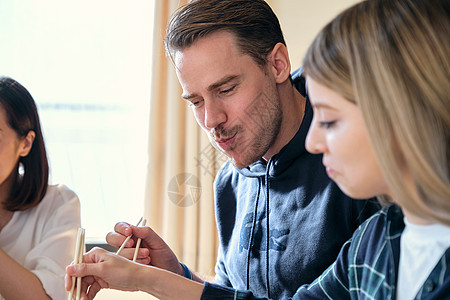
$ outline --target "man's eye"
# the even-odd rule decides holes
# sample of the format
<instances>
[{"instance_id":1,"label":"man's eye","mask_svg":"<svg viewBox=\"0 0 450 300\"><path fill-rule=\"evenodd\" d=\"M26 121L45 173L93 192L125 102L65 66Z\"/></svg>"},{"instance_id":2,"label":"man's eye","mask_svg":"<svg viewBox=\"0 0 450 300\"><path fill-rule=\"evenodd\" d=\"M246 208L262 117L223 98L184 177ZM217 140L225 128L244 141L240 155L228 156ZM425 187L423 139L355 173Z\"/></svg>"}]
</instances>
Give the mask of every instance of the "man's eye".
<instances>
[{"instance_id":1,"label":"man's eye","mask_svg":"<svg viewBox=\"0 0 450 300\"><path fill-rule=\"evenodd\" d=\"M197 101L192 101L188 103L189 107L197 107L201 104L201 100L195 100Z\"/></svg>"},{"instance_id":2,"label":"man's eye","mask_svg":"<svg viewBox=\"0 0 450 300\"><path fill-rule=\"evenodd\" d=\"M235 88L235 86L231 86L233 87L223 90L220 91L220 94L226 94L234 90Z\"/></svg>"},{"instance_id":3,"label":"man's eye","mask_svg":"<svg viewBox=\"0 0 450 300\"><path fill-rule=\"evenodd\" d=\"M330 121L328 122L323 121L319 122L319 124L321 128L329 129L333 127L336 123L336 121Z\"/></svg>"}]
</instances>

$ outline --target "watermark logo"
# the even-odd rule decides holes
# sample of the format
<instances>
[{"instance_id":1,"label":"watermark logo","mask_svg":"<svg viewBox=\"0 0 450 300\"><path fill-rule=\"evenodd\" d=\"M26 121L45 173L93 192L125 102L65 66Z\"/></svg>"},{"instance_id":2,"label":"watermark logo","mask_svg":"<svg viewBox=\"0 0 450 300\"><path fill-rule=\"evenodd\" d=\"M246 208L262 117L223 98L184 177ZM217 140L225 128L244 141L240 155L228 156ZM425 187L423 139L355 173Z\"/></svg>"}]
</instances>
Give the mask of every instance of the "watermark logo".
<instances>
[{"instance_id":1,"label":"watermark logo","mask_svg":"<svg viewBox=\"0 0 450 300\"><path fill-rule=\"evenodd\" d=\"M170 200L176 205L182 207L187 207L195 204L199 201L201 194L201 184L199 179L195 175L188 173L180 173L172 178L168 185L168 195Z\"/></svg>"},{"instance_id":2,"label":"watermark logo","mask_svg":"<svg viewBox=\"0 0 450 300\"><path fill-rule=\"evenodd\" d=\"M207 145L199 154L200 155L194 158L197 162L197 166L200 166L204 173L204 175L208 174L213 177L214 177L213 171L223 165L229 158L223 153L217 150L211 145Z\"/></svg>"}]
</instances>

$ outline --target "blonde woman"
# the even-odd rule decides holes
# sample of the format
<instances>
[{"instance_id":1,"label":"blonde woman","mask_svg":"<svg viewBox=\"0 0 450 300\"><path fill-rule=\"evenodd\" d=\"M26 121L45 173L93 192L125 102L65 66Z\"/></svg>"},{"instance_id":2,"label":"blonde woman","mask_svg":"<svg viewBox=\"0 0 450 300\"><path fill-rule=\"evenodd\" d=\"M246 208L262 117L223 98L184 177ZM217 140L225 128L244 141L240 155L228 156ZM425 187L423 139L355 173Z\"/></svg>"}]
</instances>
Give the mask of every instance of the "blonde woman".
<instances>
[{"instance_id":1,"label":"blonde woman","mask_svg":"<svg viewBox=\"0 0 450 300\"><path fill-rule=\"evenodd\" d=\"M323 153L323 162L329 175L345 193L354 198L379 197L386 206L378 213L361 225L350 240L344 245L335 263L310 285L299 287L294 299L450 299L450 176L449 172L450 140L450 6L449 0L371 0L357 4L339 15L321 31L307 53L304 66L310 100L315 115L305 144L311 153ZM220 299L258 299L250 293L207 283L201 285L164 271L131 263L124 259L96 249L85 257L86 262L98 264L86 264L68 267L68 275L95 275L84 280L93 287L91 297L102 287L144 290L164 299Z\"/></svg>"},{"instance_id":2,"label":"blonde woman","mask_svg":"<svg viewBox=\"0 0 450 300\"><path fill-rule=\"evenodd\" d=\"M450 299L450 179L449 175L450 133L450 2L446 0L389 0L372 0L357 5L341 14L320 33L307 53L304 64L314 116L306 144L310 153L324 153L323 162L329 175L346 194L356 198L377 194L382 202L392 203L358 229L351 240L342 249L338 260L314 283L297 291L299 298L311 296L325 297L328 293L332 298L407 299Z\"/></svg>"}]
</instances>

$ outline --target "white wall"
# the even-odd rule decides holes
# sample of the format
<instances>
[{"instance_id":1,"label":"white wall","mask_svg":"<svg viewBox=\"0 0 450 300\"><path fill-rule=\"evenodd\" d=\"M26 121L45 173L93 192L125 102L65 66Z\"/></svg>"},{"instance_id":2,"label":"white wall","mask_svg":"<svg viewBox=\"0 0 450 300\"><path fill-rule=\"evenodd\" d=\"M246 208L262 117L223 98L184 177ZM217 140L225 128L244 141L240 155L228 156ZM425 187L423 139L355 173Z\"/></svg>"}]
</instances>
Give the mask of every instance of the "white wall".
<instances>
[{"instance_id":1,"label":"white wall","mask_svg":"<svg viewBox=\"0 0 450 300\"><path fill-rule=\"evenodd\" d=\"M292 69L294 70L302 64L302 61L308 47L318 32L335 16L343 10L360 1L358 0L266 0L270 5L278 17L284 34L291 60Z\"/></svg>"}]
</instances>

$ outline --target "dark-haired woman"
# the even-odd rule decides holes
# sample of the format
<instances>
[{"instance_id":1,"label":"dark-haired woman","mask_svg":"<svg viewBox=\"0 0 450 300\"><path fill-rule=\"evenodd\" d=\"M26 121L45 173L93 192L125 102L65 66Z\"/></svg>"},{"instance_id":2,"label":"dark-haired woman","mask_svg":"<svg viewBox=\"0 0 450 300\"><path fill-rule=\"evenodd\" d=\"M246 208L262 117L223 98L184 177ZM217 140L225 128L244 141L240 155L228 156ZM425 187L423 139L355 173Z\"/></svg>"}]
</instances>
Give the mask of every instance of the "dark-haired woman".
<instances>
[{"instance_id":1,"label":"dark-haired woman","mask_svg":"<svg viewBox=\"0 0 450 300\"><path fill-rule=\"evenodd\" d=\"M0 299L62 299L66 297L64 282L65 266L73 259L77 230L80 225L80 209L79 200L76 194L63 185L48 185L48 177L49 169L45 147L36 106L32 97L26 89L16 81L8 77L0 77Z\"/></svg>"}]
</instances>

